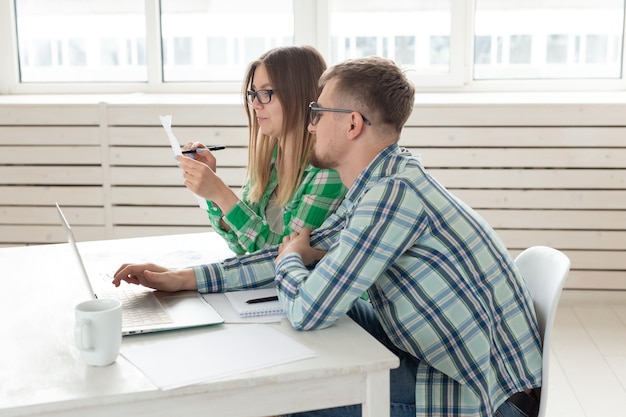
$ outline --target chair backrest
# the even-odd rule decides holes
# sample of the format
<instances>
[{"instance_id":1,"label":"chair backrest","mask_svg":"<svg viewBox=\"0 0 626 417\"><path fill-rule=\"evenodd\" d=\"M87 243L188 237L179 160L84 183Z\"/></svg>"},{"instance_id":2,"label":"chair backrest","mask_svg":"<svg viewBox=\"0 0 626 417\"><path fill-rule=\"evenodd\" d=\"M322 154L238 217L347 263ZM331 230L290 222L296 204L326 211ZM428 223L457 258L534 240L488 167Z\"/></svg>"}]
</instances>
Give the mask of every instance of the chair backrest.
<instances>
[{"instance_id":1,"label":"chair backrest","mask_svg":"<svg viewBox=\"0 0 626 417\"><path fill-rule=\"evenodd\" d=\"M533 246L520 253L514 261L522 276L532 297L543 344L542 381L543 379L538 417L545 417L547 404L551 337L559 299L570 268L570 259L563 253L553 248L544 246Z\"/></svg>"}]
</instances>

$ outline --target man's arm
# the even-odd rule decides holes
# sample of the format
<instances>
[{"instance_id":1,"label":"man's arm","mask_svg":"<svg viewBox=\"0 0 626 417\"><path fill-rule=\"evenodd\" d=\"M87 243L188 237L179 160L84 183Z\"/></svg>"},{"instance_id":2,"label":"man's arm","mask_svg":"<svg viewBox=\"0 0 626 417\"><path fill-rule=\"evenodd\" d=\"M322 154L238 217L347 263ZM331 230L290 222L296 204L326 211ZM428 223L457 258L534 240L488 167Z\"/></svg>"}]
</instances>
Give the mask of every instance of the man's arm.
<instances>
[{"instance_id":1,"label":"man's arm","mask_svg":"<svg viewBox=\"0 0 626 417\"><path fill-rule=\"evenodd\" d=\"M419 235L419 225L416 221L417 214L421 209L420 199L410 184L400 181L390 181L379 184L368 191L362 198L345 228L338 236L337 242L311 272L306 268L299 253L295 251L282 253L276 268L276 281L281 303L294 327L306 330L327 327L348 311L355 300L377 280L413 243Z\"/></svg>"},{"instance_id":2,"label":"man's arm","mask_svg":"<svg viewBox=\"0 0 626 417\"><path fill-rule=\"evenodd\" d=\"M202 293L208 293L223 292L247 288L253 288L263 286L272 282L275 276L274 259L277 254L277 246L266 249L249 254L227 259L219 263L210 264L197 266L193 268L195 276L197 290Z\"/></svg>"}]
</instances>

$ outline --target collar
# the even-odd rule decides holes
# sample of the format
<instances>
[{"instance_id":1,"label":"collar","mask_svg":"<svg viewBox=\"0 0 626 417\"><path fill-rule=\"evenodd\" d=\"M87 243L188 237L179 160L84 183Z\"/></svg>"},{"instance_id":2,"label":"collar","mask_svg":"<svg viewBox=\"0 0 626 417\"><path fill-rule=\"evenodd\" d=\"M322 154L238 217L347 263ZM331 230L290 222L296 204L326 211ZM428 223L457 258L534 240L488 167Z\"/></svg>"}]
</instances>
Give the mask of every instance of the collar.
<instances>
[{"instance_id":1,"label":"collar","mask_svg":"<svg viewBox=\"0 0 626 417\"><path fill-rule=\"evenodd\" d=\"M400 148L398 144L394 143L383 149L367 166L356 179L347 192L345 198L353 203L369 188L368 184L375 183L380 179L393 174L386 169L390 166L389 161L397 156L405 156L410 155L409 151L403 148Z\"/></svg>"}]
</instances>

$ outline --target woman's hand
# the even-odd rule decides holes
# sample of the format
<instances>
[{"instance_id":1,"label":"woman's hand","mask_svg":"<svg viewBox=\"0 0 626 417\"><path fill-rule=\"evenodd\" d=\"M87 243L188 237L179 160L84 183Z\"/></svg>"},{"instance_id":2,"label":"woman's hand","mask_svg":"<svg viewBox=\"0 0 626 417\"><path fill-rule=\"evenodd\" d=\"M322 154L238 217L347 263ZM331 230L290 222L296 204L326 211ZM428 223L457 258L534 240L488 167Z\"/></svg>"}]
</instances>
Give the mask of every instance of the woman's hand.
<instances>
[{"instance_id":1,"label":"woman's hand","mask_svg":"<svg viewBox=\"0 0 626 417\"><path fill-rule=\"evenodd\" d=\"M223 213L227 213L240 200L237 196L209 166L197 160L178 156L177 160L180 167L183 171L184 183L188 189L197 195L213 202L219 206Z\"/></svg>"},{"instance_id":2,"label":"woman's hand","mask_svg":"<svg viewBox=\"0 0 626 417\"><path fill-rule=\"evenodd\" d=\"M299 254L305 266L306 265L310 265L324 257L326 253L326 251L314 249L310 245L310 234L312 230L311 228L303 228L299 234L296 232L292 232L289 236L285 236L278 249L278 255L275 261L276 265L286 254L294 252Z\"/></svg>"},{"instance_id":3,"label":"woman's hand","mask_svg":"<svg viewBox=\"0 0 626 417\"><path fill-rule=\"evenodd\" d=\"M204 144L200 142L188 142L183 148L183 150L196 150L196 153L187 154L190 158L204 163L208 166L216 173L216 159L212 152L208 150Z\"/></svg>"},{"instance_id":4,"label":"woman's hand","mask_svg":"<svg viewBox=\"0 0 626 417\"><path fill-rule=\"evenodd\" d=\"M112 283L117 287L124 281L133 284L140 285L162 291L171 292L175 292L185 290L197 290L197 284L195 279L195 275L192 269L180 270L172 270L150 263L145 264L123 264L115 273Z\"/></svg>"}]
</instances>

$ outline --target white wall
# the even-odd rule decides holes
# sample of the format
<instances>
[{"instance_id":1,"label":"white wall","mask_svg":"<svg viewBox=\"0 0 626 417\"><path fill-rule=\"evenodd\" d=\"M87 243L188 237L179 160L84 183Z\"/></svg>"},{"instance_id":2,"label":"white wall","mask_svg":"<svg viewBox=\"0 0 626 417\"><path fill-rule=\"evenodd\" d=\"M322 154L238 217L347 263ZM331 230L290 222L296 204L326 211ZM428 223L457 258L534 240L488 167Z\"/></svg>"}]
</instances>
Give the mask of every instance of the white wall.
<instances>
[{"instance_id":1,"label":"white wall","mask_svg":"<svg viewBox=\"0 0 626 417\"><path fill-rule=\"evenodd\" d=\"M458 196L480 211L497 230L514 255L528 246L545 244L563 250L573 261L567 288L626 288L626 121L626 95L621 93L591 94L419 94L414 112L403 134L401 144L421 154L424 165ZM0 246L62 242L65 238L53 204L57 200L64 208L79 240L91 240L192 232L209 228L205 216L189 191L185 189L158 115L173 114L173 129L181 144L191 139L229 146L218 154L218 172L234 189L239 189L245 176L247 153L246 120L238 96L174 95L124 95L104 97L78 96L0 96Z\"/></svg>"}]
</instances>

